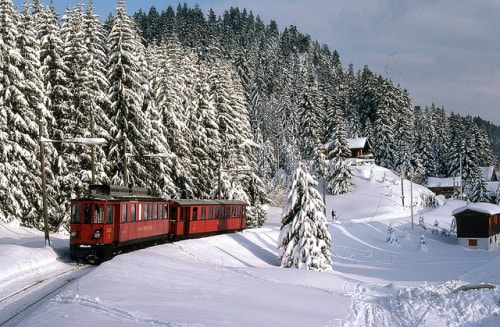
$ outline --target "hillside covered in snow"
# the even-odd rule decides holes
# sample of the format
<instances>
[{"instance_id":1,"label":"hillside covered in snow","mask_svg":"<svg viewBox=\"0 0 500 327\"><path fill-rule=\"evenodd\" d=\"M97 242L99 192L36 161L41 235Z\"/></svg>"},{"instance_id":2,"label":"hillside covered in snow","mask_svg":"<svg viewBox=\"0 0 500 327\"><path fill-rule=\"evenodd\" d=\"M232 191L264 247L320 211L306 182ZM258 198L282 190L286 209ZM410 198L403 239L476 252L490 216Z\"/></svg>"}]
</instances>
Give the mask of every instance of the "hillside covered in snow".
<instances>
[{"instance_id":1,"label":"hillside covered in snow","mask_svg":"<svg viewBox=\"0 0 500 327\"><path fill-rule=\"evenodd\" d=\"M437 220L440 229L449 229L452 220L451 211L466 204L462 201L437 199L441 206L427 209L424 205L432 194L425 188L401 179L390 171L376 166L355 167L354 191L346 195L326 196L328 213L333 209L337 214L334 222L328 214L333 270L321 272L280 268L276 247L282 208L268 207L269 219L264 227L236 233L160 245L118 256L98 266L77 266L68 260L68 237L62 234L51 235L52 247L45 247L43 233L11 224L0 223L0 324L13 317L6 326L86 326L90 325L151 326L498 326L500 322L500 274L500 251L470 250L458 245L456 235L444 236L430 232ZM425 243L422 248L420 220L421 216L428 228L423 234ZM468 286L487 285L497 287L466 290ZM388 241L389 225L393 230L392 242ZM410 203L414 204L412 221ZM405 206L401 205L403 189ZM27 303L34 303L26 310Z\"/></svg>"}]
</instances>

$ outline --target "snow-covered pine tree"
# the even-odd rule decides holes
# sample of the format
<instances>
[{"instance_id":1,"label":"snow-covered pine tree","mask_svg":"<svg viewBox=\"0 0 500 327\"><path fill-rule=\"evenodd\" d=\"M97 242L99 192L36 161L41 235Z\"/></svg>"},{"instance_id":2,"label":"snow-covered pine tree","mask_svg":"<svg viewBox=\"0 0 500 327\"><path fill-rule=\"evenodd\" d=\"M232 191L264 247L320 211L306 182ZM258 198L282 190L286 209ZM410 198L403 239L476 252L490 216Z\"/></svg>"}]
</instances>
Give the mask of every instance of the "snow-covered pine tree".
<instances>
[{"instance_id":1,"label":"snow-covered pine tree","mask_svg":"<svg viewBox=\"0 0 500 327\"><path fill-rule=\"evenodd\" d=\"M320 194L314 187L318 184L309 173L306 166L300 162L293 176L292 186L288 196L288 209L282 219L282 224L278 242L279 257L281 261L281 267L288 268L294 268L315 270L319 271L332 268L332 261L330 256L331 238L327 228L326 219L324 213L324 204Z\"/></svg>"},{"instance_id":2,"label":"snow-covered pine tree","mask_svg":"<svg viewBox=\"0 0 500 327\"><path fill-rule=\"evenodd\" d=\"M496 194L495 203L500 205L500 183L499 183L496 190Z\"/></svg>"},{"instance_id":3,"label":"snow-covered pine tree","mask_svg":"<svg viewBox=\"0 0 500 327\"><path fill-rule=\"evenodd\" d=\"M448 168L450 177L459 175L461 169L462 174L462 180L464 189L468 192L473 189L475 183L481 175L478 164L481 160L479 155L480 151L476 142L477 125L473 122L471 117L464 118L457 114L452 113L449 118L450 122L451 140L450 140Z\"/></svg>"},{"instance_id":4,"label":"snow-covered pine tree","mask_svg":"<svg viewBox=\"0 0 500 327\"><path fill-rule=\"evenodd\" d=\"M152 85L158 108L162 114L162 124L165 128L165 136L171 152L176 155L171 162L171 178L175 188L171 195L175 198L192 198L196 192L191 160L192 156L192 150L191 146L192 132L188 127L188 120L197 103L197 97L195 91L197 75L193 60L190 55L185 55L175 33L173 33L164 41L157 46L151 45L149 50L150 56L157 58L151 61L153 66L154 78Z\"/></svg>"},{"instance_id":5,"label":"snow-covered pine tree","mask_svg":"<svg viewBox=\"0 0 500 327\"><path fill-rule=\"evenodd\" d=\"M328 167L327 179L328 183L328 189L331 194L343 194L351 191L353 187L352 179L354 175L349 164L346 160L351 154L347 138L346 122L341 107L336 107L333 112L333 119L335 123L332 126L331 134L329 138L329 142L327 148L328 154L327 158L329 162Z\"/></svg>"},{"instance_id":6,"label":"snow-covered pine tree","mask_svg":"<svg viewBox=\"0 0 500 327\"><path fill-rule=\"evenodd\" d=\"M298 106L299 112L299 125L298 129L300 140L300 150L303 157L307 158L311 158L314 156L314 152L318 144L322 144L323 138L322 131L325 124L325 114L324 112L318 103L318 95L319 95L317 82L314 75L312 65L307 59L305 73L306 77L304 91L300 94L301 98Z\"/></svg>"},{"instance_id":7,"label":"snow-covered pine tree","mask_svg":"<svg viewBox=\"0 0 500 327\"><path fill-rule=\"evenodd\" d=\"M195 196L205 198L213 198L218 197L219 192L218 178L223 176L220 173L221 165L226 154L226 144L224 144L219 127L218 113L216 106L216 97L224 98L216 92L212 92L212 82L218 83L220 78L216 65L209 60L198 59L199 63L195 72L195 82L193 86L196 96L194 104L188 120L188 128L191 132L190 146L193 155L191 156L192 166L191 170L196 177L194 180L194 186L196 191ZM227 186L232 185L231 180ZM225 92L230 91L227 88ZM229 175L224 174L227 178Z\"/></svg>"},{"instance_id":8,"label":"snow-covered pine tree","mask_svg":"<svg viewBox=\"0 0 500 327\"><path fill-rule=\"evenodd\" d=\"M113 127L104 110L109 104L106 93L109 87L105 73L106 53L104 44L105 38L102 24L98 16L92 13L93 3L89 2L86 12L80 3L71 11L67 9L60 29L57 24L58 18L52 5L46 9L44 26L40 34L42 41L42 67L50 101L50 108L53 112L56 122L50 133L52 138L58 140L70 139L76 137L92 138L99 137L109 139L109 131ZM105 169L107 165L106 154L101 146L76 144L77 143L55 143L59 159L52 165L59 189L56 199L58 203L58 217L62 220L69 217L70 210L69 199L82 195L89 184L98 182L105 183L109 182Z\"/></svg>"},{"instance_id":9,"label":"snow-covered pine tree","mask_svg":"<svg viewBox=\"0 0 500 327\"><path fill-rule=\"evenodd\" d=\"M29 111L33 115L38 115L37 121L42 125L38 128L43 132L39 136L44 137L48 136L48 130L52 124L53 116L46 106L48 102L46 95L46 89L41 69L40 53L41 53L38 31L43 20L43 13L42 6L37 2L26 2L21 16L21 28L23 32L22 36L17 39L24 61L21 69L27 82L24 91L27 97ZM57 155L53 144L44 142L44 159L45 167L44 171L46 182L46 199L48 203L47 211L49 228L52 226L58 226L64 217L58 210L57 196L59 192L57 181L53 173L51 165L57 162ZM39 194L32 194L33 202L42 200ZM40 117L40 108L42 108Z\"/></svg>"},{"instance_id":10,"label":"snow-covered pine tree","mask_svg":"<svg viewBox=\"0 0 500 327\"><path fill-rule=\"evenodd\" d=\"M470 201L474 203L481 202L485 202L489 203L490 202L490 198L488 195L487 185L482 175L479 175L476 179L476 180L471 191L470 200Z\"/></svg>"},{"instance_id":11,"label":"snow-covered pine tree","mask_svg":"<svg viewBox=\"0 0 500 327\"><path fill-rule=\"evenodd\" d=\"M41 173L39 157L38 126L37 110L42 110L42 123L45 128L45 117L50 116L46 109L42 83L40 74L39 47L35 37L34 24L28 12L21 15L15 11L11 0L0 0L0 67L0 220L5 221L19 220L26 225L36 227L43 227L41 192ZM47 193L52 194L52 184L48 183ZM47 158L53 153L48 145ZM49 182L50 180L50 170L46 169Z\"/></svg>"},{"instance_id":12,"label":"snow-covered pine tree","mask_svg":"<svg viewBox=\"0 0 500 327\"><path fill-rule=\"evenodd\" d=\"M390 169L394 169L396 162L396 136L395 129L398 112L396 91L394 87L388 80L383 82L383 97L377 108L376 117L374 128L374 146L375 162L381 166Z\"/></svg>"},{"instance_id":13,"label":"snow-covered pine tree","mask_svg":"<svg viewBox=\"0 0 500 327\"><path fill-rule=\"evenodd\" d=\"M113 184L124 184L123 177L123 171L119 169L120 164L127 163L128 169L128 184L150 187L154 180L153 174L158 174L153 170L152 159L138 158L127 160L125 153L137 156L151 153L153 141L151 135L151 126L147 116L148 107L150 103L146 96L150 93L148 81L148 68L145 58L145 51L137 26L130 16L126 13L124 0L118 0L116 7L116 15L112 23L111 30L106 41L109 51L107 67L107 75L110 85L108 96L111 102L109 115L115 127L111 131L111 138L107 146Z\"/></svg>"}]
</instances>

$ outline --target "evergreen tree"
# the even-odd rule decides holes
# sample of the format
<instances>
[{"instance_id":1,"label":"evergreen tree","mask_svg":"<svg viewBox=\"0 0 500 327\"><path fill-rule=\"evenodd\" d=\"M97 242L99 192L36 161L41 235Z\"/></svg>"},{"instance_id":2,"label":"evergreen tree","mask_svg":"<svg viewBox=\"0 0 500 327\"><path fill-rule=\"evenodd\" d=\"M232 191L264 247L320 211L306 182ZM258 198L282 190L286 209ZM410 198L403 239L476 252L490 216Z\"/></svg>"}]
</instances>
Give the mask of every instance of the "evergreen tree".
<instances>
[{"instance_id":1,"label":"evergreen tree","mask_svg":"<svg viewBox=\"0 0 500 327\"><path fill-rule=\"evenodd\" d=\"M111 139L108 145L108 154L111 164L109 168L112 175L112 183L117 184L123 184L124 163L127 165L127 180L128 184L146 187L154 183L153 173L151 159L127 159L128 154L139 156L150 153L155 141L151 137L151 128L147 114L150 102L145 96L150 93L148 81L148 68L145 58L145 51L136 23L125 13L125 5L123 0L118 0L116 8L116 16L112 23L111 30L106 41L109 51L107 66L107 77L110 84L108 95L111 102L109 116L115 127L110 132Z\"/></svg>"},{"instance_id":2,"label":"evergreen tree","mask_svg":"<svg viewBox=\"0 0 500 327\"><path fill-rule=\"evenodd\" d=\"M347 138L346 123L341 108L337 107L334 111L334 121L327 149L329 162L327 178L328 182L328 189L331 194L342 194L351 191L353 186L352 179L354 175L349 164L346 160L351 154Z\"/></svg>"},{"instance_id":3,"label":"evergreen tree","mask_svg":"<svg viewBox=\"0 0 500 327\"><path fill-rule=\"evenodd\" d=\"M500 205L500 182L497 187L496 192L495 203Z\"/></svg>"},{"instance_id":4,"label":"evergreen tree","mask_svg":"<svg viewBox=\"0 0 500 327\"><path fill-rule=\"evenodd\" d=\"M57 122L51 132L52 137L57 140L71 139L75 137L94 138L99 137L109 139L109 131L112 125L104 110L109 104L106 93L109 87L105 73L106 53L104 45L104 30L99 17L93 13L93 3L89 2L86 11L80 3L71 11L67 10L60 30L55 23L57 16L52 6L47 9L44 32L42 39L46 40L43 55L45 78L50 90L50 105ZM55 143L59 158L53 166L59 188L57 198L60 218L69 218L70 209L69 200L83 194L89 184L110 182L104 171L107 163L105 152L101 146L64 143ZM64 42L64 53L58 48ZM63 40L58 37L61 33Z\"/></svg>"},{"instance_id":5,"label":"evergreen tree","mask_svg":"<svg viewBox=\"0 0 500 327\"><path fill-rule=\"evenodd\" d=\"M330 257L331 237L326 226L326 218L324 214L324 204L319 193L315 188L317 184L307 170L306 166L300 163L295 171L290 192L288 196L289 207L282 219L282 225L278 241L279 257L281 261L281 267L317 270L331 269L332 262Z\"/></svg>"},{"instance_id":6,"label":"evergreen tree","mask_svg":"<svg viewBox=\"0 0 500 327\"><path fill-rule=\"evenodd\" d=\"M37 111L43 116L40 120L44 127L45 117L50 115L45 108L45 100L43 90L43 84L39 75L39 46L35 38L34 24L27 11L22 16L16 12L10 0L0 0L0 151L0 217L2 221L22 220L25 225L36 227L43 227L41 199L39 195L42 191L40 170L39 151L39 127L37 115ZM48 183L47 194L53 194L53 187ZM46 170L47 176L50 181L50 171ZM47 152L49 159L51 150Z\"/></svg>"},{"instance_id":7,"label":"evergreen tree","mask_svg":"<svg viewBox=\"0 0 500 327\"><path fill-rule=\"evenodd\" d=\"M488 195L487 185L483 177L479 175L474 183L472 188L470 197L470 201L474 203L481 202L485 202L489 203L490 199Z\"/></svg>"},{"instance_id":8,"label":"evergreen tree","mask_svg":"<svg viewBox=\"0 0 500 327\"><path fill-rule=\"evenodd\" d=\"M383 88L384 91L382 100L377 109L374 133L374 142L375 162L381 166L390 169L394 169L396 161L396 136L395 129L396 125L397 109L396 96L394 92L394 89L388 81L384 81Z\"/></svg>"},{"instance_id":9,"label":"evergreen tree","mask_svg":"<svg viewBox=\"0 0 500 327\"><path fill-rule=\"evenodd\" d=\"M188 126L188 121L191 113L197 105L196 87L197 73L194 62L190 55L185 55L175 33L173 33L156 47L152 45L149 53L157 60L151 60L155 77L152 84L152 88L157 102L157 108L161 111L162 123L164 127L164 132L169 149L175 156L171 161L170 174L174 187L171 194L174 198L193 198L195 193L195 178L192 168L192 133Z\"/></svg>"}]
</instances>

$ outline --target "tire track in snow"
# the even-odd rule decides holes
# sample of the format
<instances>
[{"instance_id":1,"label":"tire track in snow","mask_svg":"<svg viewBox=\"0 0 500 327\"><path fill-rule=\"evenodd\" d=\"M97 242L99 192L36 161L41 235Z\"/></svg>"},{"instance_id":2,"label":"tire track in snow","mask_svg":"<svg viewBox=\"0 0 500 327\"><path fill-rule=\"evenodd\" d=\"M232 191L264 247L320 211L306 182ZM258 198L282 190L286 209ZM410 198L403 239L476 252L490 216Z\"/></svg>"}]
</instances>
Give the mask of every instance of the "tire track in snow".
<instances>
[{"instance_id":1,"label":"tire track in snow","mask_svg":"<svg viewBox=\"0 0 500 327\"><path fill-rule=\"evenodd\" d=\"M55 303L67 305L76 305L84 307L91 310L93 312L97 312L108 316L116 320L123 322L131 322L139 324L141 323L153 326L178 327L183 326L188 326L188 323L184 324L160 320L146 317L138 312L132 312L104 302L97 298L93 298L85 296L80 296L71 291L58 296L51 301Z\"/></svg>"}]
</instances>

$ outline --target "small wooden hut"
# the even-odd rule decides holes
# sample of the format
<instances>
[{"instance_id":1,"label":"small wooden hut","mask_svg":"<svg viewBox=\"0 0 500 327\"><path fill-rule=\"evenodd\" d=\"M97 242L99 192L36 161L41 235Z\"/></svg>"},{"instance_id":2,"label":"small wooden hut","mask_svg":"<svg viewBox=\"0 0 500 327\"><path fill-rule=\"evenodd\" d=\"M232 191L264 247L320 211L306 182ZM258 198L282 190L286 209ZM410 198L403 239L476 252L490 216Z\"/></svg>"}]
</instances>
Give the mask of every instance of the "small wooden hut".
<instances>
[{"instance_id":1,"label":"small wooden hut","mask_svg":"<svg viewBox=\"0 0 500 327\"><path fill-rule=\"evenodd\" d=\"M457 235L459 244L468 248L492 250L500 245L500 227L499 223L500 211L500 205L485 203L470 203L465 206L455 209L452 213L456 220L457 230Z\"/></svg>"}]
</instances>

